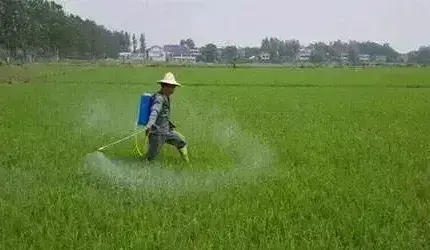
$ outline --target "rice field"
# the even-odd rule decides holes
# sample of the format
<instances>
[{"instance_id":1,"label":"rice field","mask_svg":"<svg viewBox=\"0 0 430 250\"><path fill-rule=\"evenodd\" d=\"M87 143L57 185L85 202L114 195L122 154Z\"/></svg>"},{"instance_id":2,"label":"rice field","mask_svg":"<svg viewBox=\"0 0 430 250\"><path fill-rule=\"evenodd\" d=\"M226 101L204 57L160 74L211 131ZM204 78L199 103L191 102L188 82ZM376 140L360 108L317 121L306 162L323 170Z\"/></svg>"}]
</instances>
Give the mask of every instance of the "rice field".
<instances>
[{"instance_id":1,"label":"rice field","mask_svg":"<svg viewBox=\"0 0 430 250\"><path fill-rule=\"evenodd\" d=\"M430 242L430 71L424 68L320 69L246 68L149 68L101 66L50 66L20 68L0 68L0 186L0 249L428 249ZM189 143L190 164L184 164L173 147L166 145L154 166L150 166L137 156L132 138L100 152L95 151L101 146L133 133L140 94L159 90L156 82L168 71L172 71L183 86L172 97L172 120Z\"/></svg>"}]
</instances>

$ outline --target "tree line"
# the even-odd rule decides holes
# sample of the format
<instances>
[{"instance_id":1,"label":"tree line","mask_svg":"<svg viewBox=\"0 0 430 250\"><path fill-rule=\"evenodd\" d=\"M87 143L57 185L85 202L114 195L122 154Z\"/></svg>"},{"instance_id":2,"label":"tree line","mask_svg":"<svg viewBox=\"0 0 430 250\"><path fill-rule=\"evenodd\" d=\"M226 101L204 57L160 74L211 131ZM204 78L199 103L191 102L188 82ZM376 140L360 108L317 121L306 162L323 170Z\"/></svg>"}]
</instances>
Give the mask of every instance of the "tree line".
<instances>
[{"instance_id":1,"label":"tree line","mask_svg":"<svg viewBox=\"0 0 430 250\"><path fill-rule=\"evenodd\" d=\"M384 63L414 63L430 65L430 46L421 46L418 50L412 51L404 55L398 52L387 43L383 44L379 44L375 42L369 41L362 42L353 40L346 42L338 40L327 43L321 42L317 42L306 45L301 44L300 41L294 39L288 40L281 40L275 37L267 37L261 40L260 47L252 47L238 48L235 46L227 46L219 50L216 45L212 43L208 44L201 48L201 53L200 60L208 62L239 62L248 61L253 58L261 59L262 52L268 56L268 62L275 63L279 63L296 62L302 60L305 56L305 60L314 63L339 62L346 61L352 64L359 64L361 55L368 55L368 61L378 61Z\"/></svg>"},{"instance_id":2,"label":"tree line","mask_svg":"<svg viewBox=\"0 0 430 250\"><path fill-rule=\"evenodd\" d=\"M52 1L42 0L0 0L0 57L22 58L26 60L40 57L48 57L86 59L117 58L120 52L137 52L145 54L146 50L145 35L132 33L122 30L110 30L92 20L84 19L77 15L66 14L61 5ZM352 63L358 63L360 54L369 54L371 61L383 55L385 62L405 62L404 56L399 53L388 44L380 44L370 41L365 42L351 41L346 42L338 40L327 43L321 42L316 42L305 46L297 40L282 40L275 37L266 37L261 40L260 46L241 48L234 46L227 46L219 49L214 43L207 44L200 48L199 61L210 62L237 62L261 59L262 52L268 55L268 61L272 63L281 63L297 61L304 50L309 52L309 61L315 63L334 62L339 61L346 56L348 61ZM422 46L418 50L409 52L406 59L408 63L430 64L430 47ZM197 48L192 38L179 40L179 45L185 45L190 48Z\"/></svg>"},{"instance_id":3,"label":"tree line","mask_svg":"<svg viewBox=\"0 0 430 250\"><path fill-rule=\"evenodd\" d=\"M84 19L77 15L70 14L66 14L62 6L53 1L39 0L0 0L0 51L2 51L4 57L10 57L15 58L19 57L56 56L60 58L81 58L85 59L110 57L114 58L118 56L118 53L132 50L137 51L138 46L141 53L145 51L145 37L143 33L139 37L124 30L118 31L113 31L88 19Z\"/></svg>"}]
</instances>

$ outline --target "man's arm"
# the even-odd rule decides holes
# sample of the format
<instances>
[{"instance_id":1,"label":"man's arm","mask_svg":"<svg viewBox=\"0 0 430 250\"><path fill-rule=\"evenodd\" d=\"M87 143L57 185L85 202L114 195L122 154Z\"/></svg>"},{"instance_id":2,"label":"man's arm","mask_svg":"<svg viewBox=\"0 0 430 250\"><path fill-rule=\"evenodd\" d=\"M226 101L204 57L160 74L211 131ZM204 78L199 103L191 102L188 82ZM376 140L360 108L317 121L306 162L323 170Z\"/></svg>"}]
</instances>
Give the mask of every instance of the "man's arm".
<instances>
[{"instance_id":1,"label":"man's arm","mask_svg":"<svg viewBox=\"0 0 430 250\"><path fill-rule=\"evenodd\" d=\"M155 123L158 116L162 108L163 102L164 100L162 96L158 95L156 95L153 103L149 117L149 119L147 124L147 128L151 129L151 128Z\"/></svg>"}]
</instances>

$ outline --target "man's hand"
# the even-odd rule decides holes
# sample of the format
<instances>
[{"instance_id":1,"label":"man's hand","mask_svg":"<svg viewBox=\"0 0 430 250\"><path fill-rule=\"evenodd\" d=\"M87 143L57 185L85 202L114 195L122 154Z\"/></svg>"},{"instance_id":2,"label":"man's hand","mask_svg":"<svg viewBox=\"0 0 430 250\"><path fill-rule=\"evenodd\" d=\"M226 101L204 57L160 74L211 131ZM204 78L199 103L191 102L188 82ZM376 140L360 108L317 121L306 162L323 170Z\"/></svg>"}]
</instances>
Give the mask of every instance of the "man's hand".
<instances>
[{"instance_id":1,"label":"man's hand","mask_svg":"<svg viewBox=\"0 0 430 250\"><path fill-rule=\"evenodd\" d=\"M153 125L148 125L145 130L146 137L148 135L151 130Z\"/></svg>"},{"instance_id":2,"label":"man's hand","mask_svg":"<svg viewBox=\"0 0 430 250\"><path fill-rule=\"evenodd\" d=\"M147 125L145 133L146 133L147 136L148 134L156 129L156 125L155 124L149 125L151 124Z\"/></svg>"}]
</instances>

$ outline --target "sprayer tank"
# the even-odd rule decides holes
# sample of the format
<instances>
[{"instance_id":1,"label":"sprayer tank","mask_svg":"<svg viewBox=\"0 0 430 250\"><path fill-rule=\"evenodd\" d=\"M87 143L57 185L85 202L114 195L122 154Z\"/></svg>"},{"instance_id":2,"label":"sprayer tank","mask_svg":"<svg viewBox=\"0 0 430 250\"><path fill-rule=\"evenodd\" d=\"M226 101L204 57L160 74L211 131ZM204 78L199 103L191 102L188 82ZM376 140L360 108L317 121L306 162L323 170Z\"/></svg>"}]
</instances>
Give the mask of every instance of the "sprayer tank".
<instances>
[{"instance_id":1,"label":"sprayer tank","mask_svg":"<svg viewBox=\"0 0 430 250\"><path fill-rule=\"evenodd\" d=\"M137 124L141 126L146 126L149 119L150 111L150 107L152 103L152 94L148 93L145 93L141 95L139 109L138 115L138 119Z\"/></svg>"}]
</instances>

